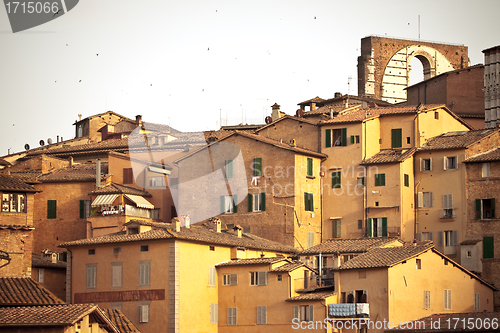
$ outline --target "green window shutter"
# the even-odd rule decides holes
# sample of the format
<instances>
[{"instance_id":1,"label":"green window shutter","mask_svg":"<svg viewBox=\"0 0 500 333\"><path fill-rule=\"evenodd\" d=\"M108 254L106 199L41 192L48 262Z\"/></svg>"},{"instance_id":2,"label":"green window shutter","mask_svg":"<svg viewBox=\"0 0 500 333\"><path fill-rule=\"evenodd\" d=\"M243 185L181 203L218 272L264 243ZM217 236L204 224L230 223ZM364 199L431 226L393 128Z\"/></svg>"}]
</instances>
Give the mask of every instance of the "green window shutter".
<instances>
[{"instance_id":1,"label":"green window shutter","mask_svg":"<svg viewBox=\"0 0 500 333\"><path fill-rule=\"evenodd\" d=\"M80 200L80 218L85 218L85 202L84 200Z\"/></svg>"},{"instance_id":2,"label":"green window shutter","mask_svg":"<svg viewBox=\"0 0 500 333\"><path fill-rule=\"evenodd\" d=\"M355 138L352 134L350 137L350 143L353 144L355 143Z\"/></svg>"},{"instance_id":3,"label":"green window shutter","mask_svg":"<svg viewBox=\"0 0 500 333\"><path fill-rule=\"evenodd\" d=\"M476 219L481 219L481 199L477 199L475 200L476 214Z\"/></svg>"},{"instance_id":4,"label":"green window shutter","mask_svg":"<svg viewBox=\"0 0 500 333\"><path fill-rule=\"evenodd\" d=\"M47 218L49 219L53 219L57 218L57 201L55 200L48 200L47 203Z\"/></svg>"},{"instance_id":5,"label":"green window shutter","mask_svg":"<svg viewBox=\"0 0 500 333\"><path fill-rule=\"evenodd\" d=\"M485 259L494 258L494 237L483 237L483 258Z\"/></svg>"},{"instance_id":6,"label":"green window shutter","mask_svg":"<svg viewBox=\"0 0 500 333\"><path fill-rule=\"evenodd\" d=\"M232 178L233 176L233 161L231 160L226 160L225 163L225 172L226 178Z\"/></svg>"},{"instance_id":7,"label":"green window shutter","mask_svg":"<svg viewBox=\"0 0 500 333\"><path fill-rule=\"evenodd\" d=\"M237 195L233 195L232 197L233 203L233 213L237 213Z\"/></svg>"},{"instance_id":8,"label":"green window shutter","mask_svg":"<svg viewBox=\"0 0 500 333\"><path fill-rule=\"evenodd\" d=\"M372 224L372 218L369 218L368 221L368 237L373 237Z\"/></svg>"},{"instance_id":9,"label":"green window shutter","mask_svg":"<svg viewBox=\"0 0 500 333\"><path fill-rule=\"evenodd\" d=\"M332 172L332 188L341 188L341 172Z\"/></svg>"},{"instance_id":10,"label":"green window shutter","mask_svg":"<svg viewBox=\"0 0 500 333\"><path fill-rule=\"evenodd\" d=\"M220 200L221 214L225 213L225 197L223 194L221 197L220 195Z\"/></svg>"},{"instance_id":11,"label":"green window shutter","mask_svg":"<svg viewBox=\"0 0 500 333\"><path fill-rule=\"evenodd\" d=\"M387 219L388 218L384 217L382 219L382 235L383 237L387 237Z\"/></svg>"},{"instance_id":12,"label":"green window shutter","mask_svg":"<svg viewBox=\"0 0 500 333\"><path fill-rule=\"evenodd\" d=\"M307 177L312 177L313 175L313 159L311 158L307 158Z\"/></svg>"},{"instance_id":13,"label":"green window shutter","mask_svg":"<svg viewBox=\"0 0 500 333\"><path fill-rule=\"evenodd\" d=\"M266 194L267 193L263 192L259 195L261 195L261 211L265 211L266 209Z\"/></svg>"},{"instance_id":14,"label":"green window shutter","mask_svg":"<svg viewBox=\"0 0 500 333\"><path fill-rule=\"evenodd\" d=\"M391 138L392 148L401 148L402 146L402 129L392 129L391 132Z\"/></svg>"},{"instance_id":15,"label":"green window shutter","mask_svg":"<svg viewBox=\"0 0 500 333\"><path fill-rule=\"evenodd\" d=\"M310 211L314 211L314 210L313 194L312 193L309 194L310 198Z\"/></svg>"},{"instance_id":16,"label":"green window shutter","mask_svg":"<svg viewBox=\"0 0 500 333\"><path fill-rule=\"evenodd\" d=\"M409 176L408 174L404 174L404 185L405 187L409 187Z\"/></svg>"},{"instance_id":17,"label":"green window shutter","mask_svg":"<svg viewBox=\"0 0 500 333\"><path fill-rule=\"evenodd\" d=\"M262 158L254 158L253 161L253 175L256 176L262 176Z\"/></svg>"},{"instance_id":18,"label":"green window shutter","mask_svg":"<svg viewBox=\"0 0 500 333\"><path fill-rule=\"evenodd\" d=\"M381 186L385 186L386 185L385 182L385 174L381 174Z\"/></svg>"},{"instance_id":19,"label":"green window shutter","mask_svg":"<svg viewBox=\"0 0 500 333\"><path fill-rule=\"evenodd\" d=\"M385 174L375 174L375 186L385 186Z\"/></svg>"},{"instance_id":20,"label":"green window shutter","mask_svg":"<svg viewBox=\"0 0 500 333\"><path fill-rule=\"evenodd\" d=\"M341 131L341 144L342 146L346 146L347 144L347 130L346 128L342 128Z\"/></svg>"},{"instance_id":21,"label":"green window shutter","mask_svg":"<svg viewBox=\"0 0 500 333\"><path fill-rule=\"evenodd\" d=\"M325 147L331 147L332 142L331 133L331 129L327 129L325 132Z\"/></svg>"},{"instance_id":22,"label":"green window shutter","mask_svg":"<svg viewBox=\"0 0 500 333\"><path fill-rule=\"evenodd\" d=\"M253 210L253 194L248 194L248 212L252 212Z\"/></svg>"},{"instance_id":23,"label":"green window shutter","mask_svg":"<svg viewBox=\"0 0 500 333\"><path fill-rule=\"evenodd\" d=\"M308 211L309 210L308 199L308 193L304 192L304 205L305 211Z\"/></svg>"}]
</instances>

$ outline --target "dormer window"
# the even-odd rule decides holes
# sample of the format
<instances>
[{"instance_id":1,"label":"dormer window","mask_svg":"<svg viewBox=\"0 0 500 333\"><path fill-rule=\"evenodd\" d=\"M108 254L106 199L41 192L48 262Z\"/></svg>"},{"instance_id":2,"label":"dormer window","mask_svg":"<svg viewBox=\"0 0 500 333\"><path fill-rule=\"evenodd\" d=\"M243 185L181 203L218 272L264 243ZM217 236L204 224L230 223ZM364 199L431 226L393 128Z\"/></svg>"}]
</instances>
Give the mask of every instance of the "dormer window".
<instances>
[{"instance_id":1,"label":"dormer window","mask_svg":"<svg viewBox=\"0 0 500 333\"><path fill-rule=\"evenodd\" d=\"M137 234L139 234L139 228L137 227L129 227L128 230L130 235Z\"/></svg>"}]
</instances>

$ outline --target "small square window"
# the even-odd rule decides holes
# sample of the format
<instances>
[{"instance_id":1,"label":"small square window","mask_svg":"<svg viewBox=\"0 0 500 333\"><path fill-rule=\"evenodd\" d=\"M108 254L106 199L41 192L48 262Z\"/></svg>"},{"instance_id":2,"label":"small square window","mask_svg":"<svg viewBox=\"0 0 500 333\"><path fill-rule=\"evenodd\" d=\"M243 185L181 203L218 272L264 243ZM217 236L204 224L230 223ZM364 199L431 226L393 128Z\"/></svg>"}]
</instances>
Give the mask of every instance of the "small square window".
<instances>
[{"instance_id":1,"label":"small square window","mask_svg":"<svg viewBox=\"0 0 500 333\"><path fill-rule=\"evenodd\" d=\"M379 207L377 206L379 206L379 202L375 202L375 206Z\"/></svg>"},{"instance_id":2,"label":"small square window","mask_svg":"<svg viewBox=\"0 0 500 333\"><path fill-rule=\"evenodd\" d=\"M278 274L277 277L277 281L282 281L282 274Z\"/></svg>"},{"instance_id":3,"label":"small square window","mask_svg":"<svg viewBox=\"0 0 500 333\"><path fill-rule=\"evenodd\" d=\"M149 250L149 245L141 245L140 248L140 252L148 252Z\"/></svg>"},{"instance_id":4,"label":"small square window","mask_svg":"<svg viewBox=\"0 0 500 333\"><path fill-rule=\"evenodd\" d=\"M411 139L412 138L408 137L406 139L407 144L411 144Z\"/></svg>"},{"instance_id":5,"label":"small square window","mask_svg":"<svg viewBox=\"0 0 500 333\"><path fill-rule=\"evenodd\" d=\"M95 249L88 249L88 255L95 255L96 251Z\"/></svg>"},{"instance_id":6,"label":"small square window","mask_svg":"<svg viewBox=\"0 0 500 333\"><path fill-rule=\"evenodd\" d=\"M121 254L121 247L114 247L113 250L113 255L116 255Z\"/></svg>"},{"instance_id":7,"label":"small square window","mask_svg":"<svg viewBox=\"0 0 500 333\"><path fill-rule=\"evenodd\" d=\"M439 112L435 112L434 115L434 117L436 120L439 119Z\"/></svg>"},{"instance_id":8,"label":"small square window","mask_svg":"<svg viewBox=\"0 0 500 333\"><path fill-rule=\"evenodd\" d=\"M211 251L215 251L215 246L209 246L209 250Z\"/></svg>"},{"instance_id":9,"label":"small square window","mask_svg":"<svg viewBox=\"0 0 500 333\"><path fill-rule=\"evenodd\" d=\"M472 256L472 255L471 251L466 251L466 256L467 258L471 258Z\"/></svg>"},{"instance_id":10,"label":"small square window","mask_svg":"<svg viewBox=\"0 0 500 333\"><path fill-rule=\"evenodd\" d=\"M421 268L421 259L416 259L416 268L420 270Z\"/></svg>"}]
</instances>

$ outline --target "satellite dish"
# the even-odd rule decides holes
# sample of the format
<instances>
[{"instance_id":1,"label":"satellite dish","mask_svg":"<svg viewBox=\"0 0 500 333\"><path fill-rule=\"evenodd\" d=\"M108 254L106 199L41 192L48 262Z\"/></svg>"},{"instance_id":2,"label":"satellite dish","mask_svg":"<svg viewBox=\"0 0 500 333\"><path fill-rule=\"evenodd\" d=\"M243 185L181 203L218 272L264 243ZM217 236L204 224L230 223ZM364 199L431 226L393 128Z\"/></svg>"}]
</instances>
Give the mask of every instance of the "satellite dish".
<instances>
[{"instance_id":1,"label":"satellite dish","mask_svg":"<svg viewBox=\"0 0 500 333\"><path fill-rule=\"evenodd\" d=\"M299 108L296 112L296 117L302 118L304 114L304 110L300 109Z\"/></svg>"},{"instance_id":2,"label":"satellite dish","mask_svg":"<svg viewBox=\"0 0 500 333\"><path fill-rule=\"evenodd\" d=\"M265 118L265 120L266 124L270 124L272 121L272 117L268 116Z\"/></svg>"},{"instance_id":3,"label":"satellite dish","mask_svg":"<svg viewBox=\"0 0 500 333\"><path fill-rule=\"evenodd\" d=\"M24 147L26 151L27 149L27 152L30 148L29 144L25 144Z\"/></svg>"},{"instance_id":4,"label":"satellite dish","mask_svg":"<svg viewBox=\"0 0 500 333\"><path fill-rule=\"evenodd\" d=\"M50 138L49 137L47 141L49 145L53 143L52 139Z\"/></svg>"},{"instance_id":5,"label":"satellite dish","mask_svg":"<svg viewBox=\"0 0 500 333\"><path fill-rule=\"evenodd\" d=\"M39 142L40 146L44 146L45 144L44 140L40 140Z\"/></svg>"}]
</instances>

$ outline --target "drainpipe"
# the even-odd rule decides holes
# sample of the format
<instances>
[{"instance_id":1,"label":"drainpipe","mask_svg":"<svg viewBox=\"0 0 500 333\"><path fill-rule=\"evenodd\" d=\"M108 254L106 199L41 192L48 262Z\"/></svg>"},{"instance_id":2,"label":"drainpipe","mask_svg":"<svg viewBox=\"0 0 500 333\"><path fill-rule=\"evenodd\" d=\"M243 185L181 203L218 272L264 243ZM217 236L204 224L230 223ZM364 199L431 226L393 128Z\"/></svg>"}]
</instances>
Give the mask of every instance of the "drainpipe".
<instances>
[{"instance_id":1,"label":"drainpipe","mask_svg":"<svg viewBox=\"0 0 500 333\"><path fill-rule=\"evenodd\" d=\"M101 184L101 162L98 158L96 161L96 187L97 189L100 188Z\"/></svg>"},{"instance_id":2,"label":"drainpipe","mask_svg":"<svg viewBox=\"0 0 500 333\"><path fill-rule=\"evenodd\" d=\"M72 304L72 258L72 254L71 250L67 249L66 249L68 253L67 257L66 278L66 303L68 304Z\"/></svg>"}]
</instances>

